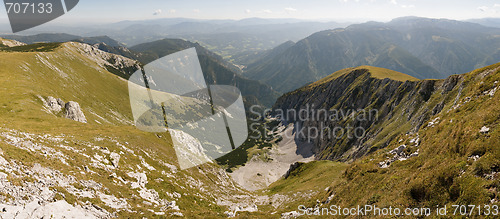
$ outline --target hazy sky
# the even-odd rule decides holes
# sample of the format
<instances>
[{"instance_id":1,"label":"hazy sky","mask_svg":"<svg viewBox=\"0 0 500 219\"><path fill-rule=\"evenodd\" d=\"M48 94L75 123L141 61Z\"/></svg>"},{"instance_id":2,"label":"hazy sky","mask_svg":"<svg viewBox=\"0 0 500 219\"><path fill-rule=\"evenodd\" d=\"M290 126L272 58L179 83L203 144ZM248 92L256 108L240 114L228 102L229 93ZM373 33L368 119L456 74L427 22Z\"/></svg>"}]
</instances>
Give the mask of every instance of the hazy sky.
<instances>
[{"instance_id":1,"label":"hazy sky","mask_svg":"<svg viewBox=\"0 0 500 219\"><path fill-rule=\"evenodd\" d=\"M300 0L170 0L81 0L79 4L68 14L53 21L57 23L72 23L85 21L90 22L114 22L124 20L135 20L177 17L208 19L239 19L252 17L275 18L292 18L322 20L335 20L340 21L353 20L358 21L373 20L386 21L396 17L407 16L416 16L436 18L464 19L490 17L500 17L500 0L312 0L306 1ZM0 23L8 23L5 9L0 7Z\"/></svg>"}]
</instances>

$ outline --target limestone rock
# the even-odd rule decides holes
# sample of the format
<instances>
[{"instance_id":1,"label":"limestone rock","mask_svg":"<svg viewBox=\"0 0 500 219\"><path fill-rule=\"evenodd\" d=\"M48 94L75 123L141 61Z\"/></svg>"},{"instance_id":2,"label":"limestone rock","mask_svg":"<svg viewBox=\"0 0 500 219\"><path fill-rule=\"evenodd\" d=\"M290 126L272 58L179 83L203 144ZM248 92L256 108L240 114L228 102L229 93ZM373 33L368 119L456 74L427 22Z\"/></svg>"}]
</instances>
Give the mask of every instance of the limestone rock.
<instances>
[{"instance_id":1,"label":"limestone rock","mask_svg":"<svg viewBox=\"0 0 500 219\"><path fill-rule=\"evenodd\" d=\"M490 130L491 129L485 126L483 126L480 130L479 132L483 134L485 134L489 132Z\"/></svg>"},{"instance_id":2,"label":"limestone rock","mask_svg":"<svg viewBox=\"0 0 500 219\"><path fill-rule=\"evenodd\" d=\"M288 178L293 171L303 164L304 163L298 162L294 162L296 163L290 164L290 166L289 170L285 173L283 177L286 179Z\"/></svg>"},{"instance_id":3,"label":"limestone rock","mask_svg":"<svg viewBox=\"0 0 500 219\"><path fill-rule=\"evenodd\" d=\"M110 155L110 159L112 164L115 168L117 168L119 163L120 157L120 155L114 152L113 151Z\"/></svg>"},{"instance_id":4,"label":"limestone rock","mask_svg":"<svg viewBox=\"0 0 500 219\"><path fill-rule=\"evenodd\" d=\"M302 215L298 212L296 211L292 211L290 212L282 213L281 216L281 218L286 219L295 218L300 216Z\"/></svg>"},{"instance_id":5,"label":"limestone rock","mask_svg":"<svg viewBox=\"0 0 500 219\"><path fill-rule=\"evenodd\" d=\"M81 109L79 104L78 103L73 101L69 101L69 102L65 104L65 113L64 117L70 119L80 122L84 123L88 123L87 122L86 118Z\"/></svg>"},{"instance_id":6,"label":"limestone rock","mask_svg":"<svg viewBox=\"0 0 500 219\"><path fill-rule=\"evenodd\" d=\"M406 145L402 145L397 148L390 151L391 154L401 155L402 152L406 149Z\"/></svg>"},{"instance_id":7,"label":"limestone rock","mask_svg":"<svg viewBox=\"0 0 500 219\"><path fill-rule=\"evenodd\" d=\"M73 206L68 203L64 200L60 200L55 202L44 204L39 203L38 201L34 201L24 206L13 206L2 204L0 206L3 209L2 218L97 218L92 213L88 212L79 206Z\"/></svg>"},{"instance_id":8,"label":"limestone rock","mask_svg":"<svg viewBox=\"0 0 500 219\"><path fill-rule=\"evenodd\" d=\"M64 103L61 99L57 98L57 99L51 96L48 96L46 102L47 100L47 105L49 109L50 110L56 113L61 112L64 107L65 104Z\"/></svg>"}]
</instances>

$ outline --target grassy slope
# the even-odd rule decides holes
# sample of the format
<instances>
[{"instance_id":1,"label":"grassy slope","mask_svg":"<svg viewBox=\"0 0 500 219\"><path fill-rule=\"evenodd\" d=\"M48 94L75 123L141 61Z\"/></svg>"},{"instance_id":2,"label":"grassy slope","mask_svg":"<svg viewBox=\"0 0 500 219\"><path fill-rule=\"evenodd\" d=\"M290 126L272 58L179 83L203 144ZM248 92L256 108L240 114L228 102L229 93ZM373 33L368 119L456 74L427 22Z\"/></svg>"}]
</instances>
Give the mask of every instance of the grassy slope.
<instances>
[{"instance_id":1,"label":"grassy slope","mask_svg":"<svg viewBox=\"0 0 500 219\"><path fill-rule=\"evenodd\" d=\"M344 169L333 161L320 161L308 164L303 167L309 171L298 168L295 174L297 178L283 179L273 184L269 191L282 191L293 192L315 185L322 189L327 186L334 189L326 190L319 190L319 194L301 203L314 208L316 198L323 202L330 194L336 194L330 204L346 207L353 207L357 205L374 204L380 207L428 207L433 208L437 205L447 205L450 210L452 204L490 204L490 200L499 200L500 196L498 192L500 181L498 176L488 179L486 174L498 172L500 168L500 98L498 92L492 97L483 93L493 88L495 81L500 81L500 63L471 72L465 75L464 86L458 102L462 104L459 108L453 109L453 101L448 101L441 113L434 116L429 120L438 118L439 123L433 126L423 126L418 133L421 142L419 147L411 146L406 149L405 153L412 153L418 149L420 156L411 158L405 161L396 161L388 168L379 168L378 163L392 156L388 152L402 144L411 145L410 140L416 137L416 133L408 135L404 133L399 134L388 146L350 164ZM429 101L433 103L444 97L440 92L434 92ZM301 181L296 179L308 179L311 175L328 180L322 181ZM478 133L482 126L490 127L490 132L486 134ZM330 171L321 171L315 175L317 168L328 167ZM456 86L451 95L457 95L460 86ZM474 155L481 156L476 162L469 157ZM471 102L465 102L466 97L472 97ZM291 208L280 212L296 210L298 208ZM484 77L486 71L491 73Z\"/></svg>"},{"instance_id":2,"label":"grassy slope","mask_svg":"<svg viewBox=\"0 0 500 219\"><path fill-rule=\"evenodd\" d=\"M115 139L124 144L146 159L151 166L155 167L156 171L148 171L149 182L146 188L154 188L160 193L160 197L172 200L165 192L177 192L184 195L177 202L185 216L203 215L222 216L224 209L213 204L215 195L209 195L225 191L217 185L219 176L209 172L215 167L211 164L200 166L204 173L195 168L181 171L172 179L160 173L164 170L170 170L158 162L161 161L172 164L177 163L169 135L165 133L156 134L141 132L129 123L132 119L128 96L127 81L110 73L85 56L78 52L75 45L66 43L50 52L0 52L0 123L0 127L41 135L66 136L70 146L86 150L91 155L100 151L86 148L88 143L107 148L111 151L123 150L113 141L95 141L96 137ZM65 174L74 175L77 179L94 180L109 189L106 193L113 194L119 198L127 198L133 210L140 212L141 216L152 217L152 213L145 209L150 208L160 211L154 207L144 205L137 192L124 185L118 185L109 177L110 173L101 169L89 167L98 174L81 174L80 171L92 161L74 151L62 150L69 158L67 166L56 159L48 158L37 153L19 149L0 140L0 148L7 160L13 159L26 166L31 166L35 163L58 170ZM36 95L44 97L51 96L62 99L67 102L71 100L79 103L89 122L84 124L50 114L44 111L42 102ZM141 161L137 156L125 152L120 161L120 168L116 170L117 175L134 182L126 173L135 170ZM205 187L192 188L188 182L191 177L201 181ZM70 203L77 202L85 202L68 194L65 199ZM109 211L114 211L96 199L90 200ZM47 60L61 71L46 65L38 57ZM130 216L128 212L122 211L117 214L123 217ZM45 145L43 141L37 143L58 149L56 145ZM152 180L160 178L164 181ZM208 190L203 193L200 189Z\"/></svg>"}]
</instances>

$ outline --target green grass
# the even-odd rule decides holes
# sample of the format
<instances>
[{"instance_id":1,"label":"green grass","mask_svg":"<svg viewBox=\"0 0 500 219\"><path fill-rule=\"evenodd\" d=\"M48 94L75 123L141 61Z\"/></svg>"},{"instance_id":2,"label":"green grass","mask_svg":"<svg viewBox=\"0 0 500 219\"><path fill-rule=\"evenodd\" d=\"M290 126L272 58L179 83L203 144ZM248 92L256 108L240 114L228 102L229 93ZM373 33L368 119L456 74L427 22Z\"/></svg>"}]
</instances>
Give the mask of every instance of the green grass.
<instances>
[{"instance_id":1,"label":"green grass","mask_svg":"<svg viewBox=\"0 0 500 219\"><path fill-rule=\"evenodd\" d=\"M498 93L492 97L483 93L498 86L494 81L500 81L500 63L461 76L463 80L463 89L459 98L460 108L453 110L453 103L458 94L461 82L451 91L444 93L439 89L434 91L427 101L422 101L420 96L403 96L401 105L393 105L391 118L371 128L378 131L376 136L366 143L372 146L371 152L349 164L324 161L305 164L293 171L290 178L280 180L271 185L265 194L286 194L303 191L317 191L311 198L298 198L297 202L286 206L281 212L296 210L299 203L313 208L318 202L324 202L330 195L335 194L330 204L345 207L354 207L358 205L374 204L380 207L428 207L434 209L437 205L450 207L454 204L470 205L490 204L492 200L500 200L500 178L489 178L488 174L500 172L500 97ZM410 154L419 151L419 156L410 158L405 161L395 161L387 168L380 168L379 163L393 156L387 153L402 144L408 145L405 153ZM415 124L407 119L408 114L419 115L427 112L429 120L425 120L418 133L409 133ZM331 146L316 157L327 157L332 153L344 152L341 144L337 149ZM441 102L445 103L442 111L436 115L429 114L433 108ZM420 145L416 148L410 141L418 134L420 138ZM433 126L427 126L427 122L439 116L439 122ZM478 133L482 126L490 127L490 132L485 134ZM435 87L439 88L445 80L436 80ZM360 85L359 81L354 81L355 86L346 88L353 90ZM472 97L471 101L467 103L461 102L467 97ZM481 156L477 161L470 159L474 155ZM358 80L364 80L365 74Z\"/></svg>"},{"instance_id":2,"label":"green grass","mask_svg":"<svg viewBox=\"0 0 500 219\"><path fill-rule=\"evenodd\" d=\"M273 183L269 189L260 192L265 195L306 193L313 192L311 197L300 196L285 206L277 210L267 205L259 206L261 213L242 213L240 217L273 217L284 211L297 210L298 205L314 206L317 200L324 201L328 196L335 194L332 204L348 207L360 204L375 204L379 206L431 206L448 204L487 204L492 198L499 197L500 179L487 180L484 175L498 170L500 153L500 96L480 96L484 90L491 89L494 81L500 81L500 75L498 71L482 79L478 75L483 71L498 67L498 64L474 72L465 76L465 87L460 98L474 97L473 101L456 110L450 110L452 105L447 104L439 116L441 122L433 127L423 127L419 132L421 140L420 155L407 161L395 161L388 169L380 169L377 164L386 159L388 151L400 145L399 139L408 142L405 130L410 129L404 120L397 120L397 116L376 128L384 128L373 143L378 150L350 164L327 161L317 161L302 165L288 178ZM111 138L127 145L157 170L149 172L147 188L158 190L160 196L168 199L167 192L177 192L183 196L177 201L186 217L224 217L225 208L213 204L220 193L241 194L241 190L226 190L219 184L220 174L209 170L218 170L217 164L208 164L182 171L173 179L161 174L162 169L168 171L157 160L176 165L176 156L168 133L155 134L140 131L122 120L132 120L126 80L107 71L76 51L71 44L63 44L41 53L25 49L14 52L0 51L0 126L36 134L67 135L69 140L66 144L85 150L90 156L100 151L86 147L88 142L113 151L123 150ZM60 171L65 174L72 174L80 180L94 180L110 190L101 192L114 195L119 198L126 198L133 209L144 214L140 215L123 211L118 213L119 217L155 217L147 208L160 209L145 206L142 199L138 198L138 191L123 185L118 185L109 177L110 173L98 168L89 167L98 174L81 174L78 168L88 165L92 161L74 151L63 151L68 157L68 166L59 160L17 148L0 141L0 148L4 153L3 157L9 160L13 159L26 166L31 166L37 163ZM52 96L68 101L76 101L81 105L89 123L83 124L44 112L41 101L37 96ZM258 155L273 143L263 138L258 141L249 141L229 155L218 160L219 164L229 169L242 165L253 155ZM127 173L137 168L142 162L137 156L126 153L120 158L120 168L116 171L117 175L132 182ZM427 104L418 106L416 110L423 110L426 105L430 109L444 98L454 98L458 92L456 88L444 97L439 92L431 96ZM64 188L55 188L62 194L56 198L63 198L72 204L87 200L64 193ZM374 76L380 78L387 76L396 78L402 75L385 72L376 68L370 68ZM206 191L187 185L191 177L204 183ZM492 130L487 134L478 134L481 126L488 126ZM96 198L91 200L99 206L113 212ZM467 158L472 155L481 155L480 159L474 163ZM396 107L394 115L402 115L402 109ZM96 141L94 137L104 137L109 140ZM22 185L21 179L13 179L14 183ZM45 60L50 60L51 65L44 64ZM150 154L154 159L148 157L144 152ZM275 210L279 213L270 216Z\"/></svg>"},{"instance_id":3,"label":"green grass","mask_svg":"<svg viewBox=\"0 0 500 219\"><path fill-rule=\"evenodd\" d=\"M388 69L378 67L370 66L360 66L358 67L348 68L337 71L333 73L326 77L314 82L304 88L316 87L322 84L327 83L335 79L344 75L352 72L356 70L360 70L365 69L369 72L372 77L379 79L383 79L387 78L398 81L418 81L419 79L399 72Z\"/></svg>"},{"instance_id":4,"label":"green grass","mask_svg":"<svg viewBox=\"0 0 500 219\"><path fill-rule=\"evenodd\" d=\"M78 52L74 45L66 43L51 48L36 46L17 48L17 52L0 50L0 126L38 135L66 136L67 142L63 143L75 148L84 150L87 155L101 154L100 150L89 148L88 143L116 152L125 151L121 156L119 167L115 172L119 176L130 181L135 181L126 174L132 171L146 171L136 169L141 162L137 155L141 156L157 170L149 171L147 188L154 188L162 198L172 201L166 194L176 192L183 195L177 202L186 217L201 215L221 217L226 208L217 206L213 197L219 197L222 191L230 191L234 194L240 194L240 190L220 187L216 164L207 164L198 167L180 171L174 179L161 174L163 170L171 172L158 161L178 165L169 133L148 133L139 130L131 124L132 118L127 81L99 66L92 60ZM91 159L81 155L79 152L63 149L43 141L33 140L36 143L62 151L68 157L67 161L69 165L63 164L60 160L17 148L4 142L4 138L0 136L0 148L4 153L3 157L8 160L14 160L26 166L33 166L36 162L46 167L58 170L67 175L71 174L79 180L94 180L108 189L100 192L114 195L118 198L126 198L132 209L140 213L132 213L121 211L117 213L119 217L143 217L153 218L158 217L146 209L161 210L157 207L144 205L143 200L139 196L137 189L132 189L127 185L116 184L109 176L111 173L99 168L89 166ZM87 119L87 124L77 122L43 111L43 105L38 96L46 97L51 96L67 101L75 101L79 103ZM63 188L56 188L62 194L57 198L63 198L71 203L83 203L86 199L68 195ZM187 184L188 176L205 184L204 188L192 188ZM136 152L134 156L126 151L110 139L114 139ZM116 211L108 207L97 198L91 201L111 212ZM84 166L88 167L97 174L80 174ZM105 138L97 142L96 137ZM43 49L43 53L34 51ZM104 154L107 160L109 156Z\"/></svg>"},{"instance_id":5,"label":"green grass","mask_svg":"<svg viewBox=\"0 0 500 219\"><path fill-rule=\"evenodd\" d=\"M385 149L377 150L365 157L358 160L347 166L341 178L325 179L335 184L333 191L336 195L332 203L341 206L350 207L362 204L375 204L381 207L387 206L400 207L431 207L458 204L469 205L489 204L491 199L498 199L500 182L498 178L488 179L484 175L500 171L500 158L500 95L490 96L479 95L485 90L491 89L494 82L500 80L500 71L496 70L484 78L478 76L485 71L498 68L498 64L465 75L464 90L460 98L473 97L472 101L455 110L451 109L453 101L457 94L458 86L446 96L437 91L423 106L419 106L418 110L430 109L445 98L447 103L441 113L430 118L440 117L438 124L428 127L424 124L418 133L422 144L417 148L410 146L409 154L419 149L419 156L411 158L405 161L395 161L389 168L383 169L378 167L378 163L392 156L386 153L404 143L408 144L410 136L396 130L405 130L406 122L389 122L378 136L379 142L391 135L395 135ZM281 180L282 186L273 187L282 191L295 187L295 183L285 184ZM490 132L482 135L478 130L483 126L490 127ZM301 185L305 187L322 183L323 182L305 182ZM307 176L308 172L300 171L297 180ZM479 160L475 161L468 158L474 155L480 155ZM395 109L395 115L400 115L399 109Z\"/></svg>"},{"instance_id":6,"label":"green grass","mask_svg":"<svg viewBox=\"0 0 500 219\"><path fill-rule=\"evenodd\" d=\"M315 161L301 164L298 168L291 172L289 177L286 179L282 179L270 185L267 193L271 195L279 193L288 193L301 192L313 190L318 191L330 186L331 183L341 180L344 172L348 164L344 163L324 160L325 161Z\"/></svg>"}]
</instances>

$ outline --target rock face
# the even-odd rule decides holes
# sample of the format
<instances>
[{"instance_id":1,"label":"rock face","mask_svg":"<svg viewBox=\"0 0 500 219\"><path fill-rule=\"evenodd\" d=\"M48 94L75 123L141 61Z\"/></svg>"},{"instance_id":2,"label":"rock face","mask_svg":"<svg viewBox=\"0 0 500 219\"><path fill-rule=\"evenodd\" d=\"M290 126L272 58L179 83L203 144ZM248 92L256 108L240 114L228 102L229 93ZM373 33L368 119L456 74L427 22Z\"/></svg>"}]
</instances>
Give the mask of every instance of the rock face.
<instances>
[{"instance_id":1,"label":"rock face","mask_svg":"<svg viewBox=\"0 0 500 219\"><path fill-rule=\"evenodd\" d=\"M64 200L61 200L53 203L41 204L36 201L30 203L25 206L12 206L0 204L0 208L2 209L1 217L4 218L99 218L79 206L73 206L68 203Z\"/></svg>"},{"instance_id":2,"label":"rock face","mask_svg":"<svg viewBox=\"0 0 500 219\"><path fill-rule=\"evenodd\" d=\"M488 127L484 126L480 129L480 133L485 134L489 132L490 130Z\"/></svg>"},{"instance_id":3,"label":"rock face","mask_svg":"<svg viewBox=\"0 0 500 219\"><path fill-rule=\"evenodd\" d=\"M69 103L65 103L59 98L55 98L51 96L49 96L45 99L40 96L39 95L40 98L43 102L46 112L56 114L56 115L61 112L64 112L63 116L66 118L71 119L78 122L87 123L86 117L85 116L81 109L80 105L76 102L72 101L67 102ZM118 158L119 160L119 155Z\"/></svg>"},{"instance_id":4,"label":"rock face","mask_svg":"<svg viewBox=\"0 0 500 219\"><path fill-rule=\"evenodd\" d=\"M57 113L61 112L65 105L65 104L61 99L57 98L57 99L51 96L48 96L47 99L47 105L50 110L56 113Z\"/></svg>"},{"instance_id":5,"label":"rock face","mask_svg":"<svg viewBox=\"0 0 500 219\"><path fill-rule=\"evenodd\" d=\"M4 45L5 46L9 47L22 46L27 44L18 41L5 39L1 38L0 39L0 43Z\"/></svg>"},{"instance_id":6,"label":"rock face","mask_svg":"<svg viewBox=\"0 0 500 219\"><path fill-rule=\"evenodd\" d=\"M316 159L323 159L347 161L355 159L379 149L387 146L397 135L407 133L416 133L420 129L429 126L429 121L433 121L432 124L439 123L439 115L441 111L457 109L472 98L462 96L462 90L473 83L466 80L466 75L454 75L444 80L398 81L386 78L380 79L372 77L370 71L366 69L357 69L323 83L315 83L284 95L278 99L273 109L275 115L279 116L281 112L298 112L298 116L286 115L282 120L286 123L293 123L305 130L298 140L311 140L314 144L313 150L316 155ZM335 119L318 116L321 109L331 115L332 110L339 115ZM488 71L477 75L474 81L479 82L495 71ZM338 138L335 134L328 136L330 130L334 130L338 127L346 133ZM354 128L364 131L354 137ZM324 131L322 136L314 132L319 130ZM487 133L486 128L482 128L480 133ZM492 91L485 91L483 95L489 95ZM310 115L301 115L301 109L305 113ZM351 130L351 138L347 133ZM495 89L498 84L494 84ZM375 110L373 115L371 110Z\"/></svg>"},{"instance_id":7,"label":"rock face","mask_svg":"<svg viewBox=\"0 0 500 219\"><path fill-rule=\"evenodd\" d=\"M286 179L290 176L291 172L292 172L304 163L296 162L292 164L291 164L289 169L285 174L283 177Z\"/></svg>"},{"instance_id":8,"label":"rock face","mask_svg":"<svg viewBox=\"0 0 500 219\"><path fill-rule=\"evenodd\" d=\"M98 45L92 46L87 44L74 42L70 42L69 44L74 46L78 49L80 53L93 60L95 63L104 68L110 70L109 68L111 68L121 73L118 75L127 78L140 67L138 62L129 58L123 56L110 53L100 50Z\"/></svg>"},{"instance_id":9,"label":"rock face","mask_svg":"<svg viewBox=\"0 0 500 219\"><path fill-rule=\"evenodd\" d=\"M113 151L110 155L110 159L112 164L115 168L118 167L119 162L120 158L120 155L114 152Z\"/></svg>"},{"instance_id":10,"label":"rock face","mask_svg":"<svg viewBox=\"0 0 500 219\"><path fill-rule=\"evenodd\" d=\"M85 123L87 123L86 117L85 116L81 110L80 106L77 102L71 101L69 101L69 102L65 104L65 112L64 117L70 119L80 122Z\"/></svg>"},{"instance_id":11,"label":"rock face","mask_svg":"<svg viewBox=\"0 0 500 219\"><path fill-rule=\"evenodd\" d=\"M265 152L264 158L261 156L254 156L247 161L244 166L239 167L229 174L237 184L249 191L254 191L266 188L273 183L290 173L292 166L297 165L300 163L305 163L315 160L312 151L313 144L295 141L294 129L293 125L279 127L275 133L280 140L277 144L272 146L269 150Z\"/></svg>"}]
</instances>

